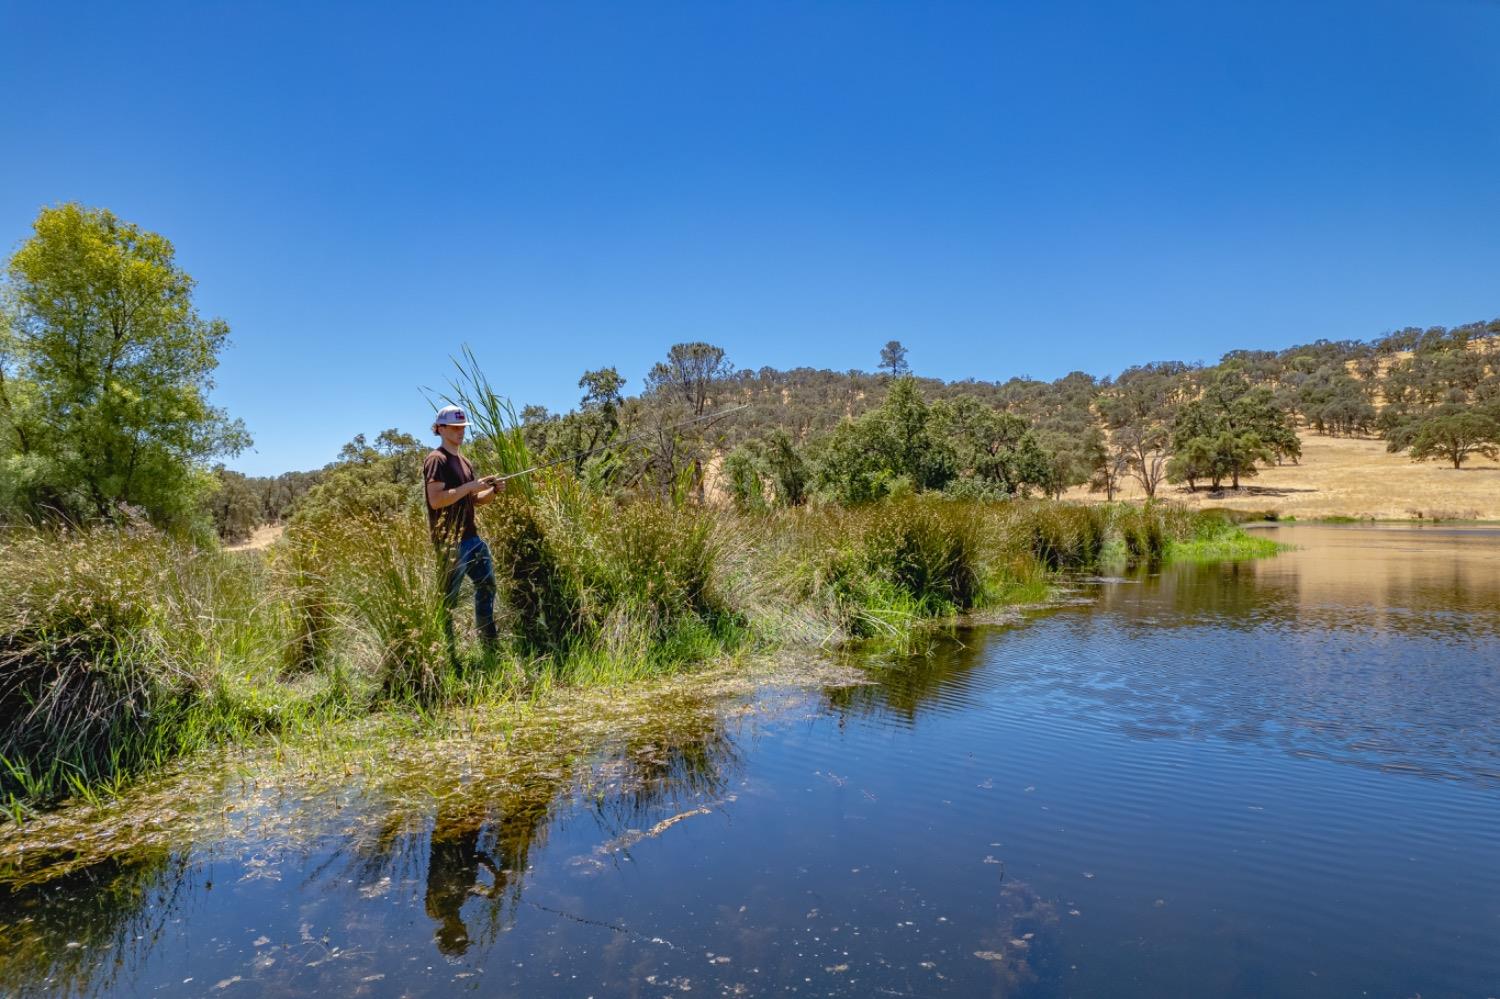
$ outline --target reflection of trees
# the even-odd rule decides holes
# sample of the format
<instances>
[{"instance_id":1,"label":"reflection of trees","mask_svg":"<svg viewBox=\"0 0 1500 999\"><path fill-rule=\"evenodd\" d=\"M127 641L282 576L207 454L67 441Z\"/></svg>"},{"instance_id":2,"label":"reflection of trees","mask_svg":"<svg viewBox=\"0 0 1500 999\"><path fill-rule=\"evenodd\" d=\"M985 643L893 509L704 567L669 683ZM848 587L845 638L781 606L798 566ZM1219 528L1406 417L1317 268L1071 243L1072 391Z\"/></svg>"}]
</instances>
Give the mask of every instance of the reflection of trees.
<instances>
[{"instance_id":1,"label":"reflection of trees","mask_svg":"<svg viewBox=\"0 0 1500 999\"><path fill-rule=\"evenodd\" d=\"M1244 630L1296 621L1298 600L1295 577L1257 575L1257 565L1247 562L1189 563L1170 566L1154 576L1142 571L1133 576L1134 583L1104 586L1099 594L1100 608L1117 613L1125 627L1201 627L1207 619L1222 627Z\"/></svg>"},{"instance_id":2,"label":"reflection of trees","mask_svg":"<svg viewBox=\"0 0 1500 999\"><path fill-rule=\"evenodd\" d=\"M85 996L113 992L134 973L152 950L184 895L198 888L191 881L187 858L162 852L130 859L114 858L60 875L45 882L0 889L0 994L7 996L54 995Z\"/></svg>"},{"instance_id":3,"label":"reflection of trees","mask_svg":"<svg viewBox=\"0 0 1500 999\"><path fill-rule=\"evenodd\" d=\"M1396 767L1432 778L1492 780L1498 746L1480 708L1500 698L1500 674L1492 668L1500 602L1492 557L1439 548L1405 551L1371 530L1356 539L1371 546L1294 553L1272 562L1171 566L1159 576L1103 587L1099 597L1104 613L1082 614L1061 632L1041 633L1029 671L1005 682L1066 693L1072 709L1093 718L1114 717L1131 735L1173 738L1196 735L1277 745L1289 752L1366 767Z\"/></svg>"},{"instance_id":4,"label":"reflection of trees","mask_svg":"<svg viewBox=\"0 0 1500 999\"><path fill-rule=\"evenodd\" d=\"M1136 584L1105 587L1099 596L1102 608L1123 613L1126 624L1154 627L1197 627L1207 623L1240 631L1268 627L1354 631L1374 629L1398 634L1439 638L1500 637L1500 578L1495 557L1496 542L1492 536L1472 539L1471 549L1418 535L1427 548L1405 551L1396 532L1370 532L1368 547L1351 552L1348 548L1297 552L1267 561L1171 565L1156 576L1139 574Z\"/></svg>"}]
</instances>

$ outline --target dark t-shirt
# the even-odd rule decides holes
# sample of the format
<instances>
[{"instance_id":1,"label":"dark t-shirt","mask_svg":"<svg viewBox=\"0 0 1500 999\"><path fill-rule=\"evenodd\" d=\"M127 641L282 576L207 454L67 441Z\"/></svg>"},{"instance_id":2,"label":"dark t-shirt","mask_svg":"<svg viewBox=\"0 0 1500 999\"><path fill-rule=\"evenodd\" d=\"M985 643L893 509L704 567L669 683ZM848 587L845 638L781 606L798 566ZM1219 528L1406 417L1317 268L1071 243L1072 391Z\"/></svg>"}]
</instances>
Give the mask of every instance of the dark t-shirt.
<instances>
[{"instance_id":1,"label":"dark t-shirt","mask_svg":"<svg viewBox=\"0 0 1500 999\"><path fill-rule=\"evenodd\" d=\"M469 495L442 509L434 509L429 502L427 508L430 530L435 544L444 545L477 536L474 497ZM423 462L424 502L426 483L437 481L446 489L456 488L476 478L471 464L463 457L440 448L429 453Z\"/></svg>"}]
</instances>

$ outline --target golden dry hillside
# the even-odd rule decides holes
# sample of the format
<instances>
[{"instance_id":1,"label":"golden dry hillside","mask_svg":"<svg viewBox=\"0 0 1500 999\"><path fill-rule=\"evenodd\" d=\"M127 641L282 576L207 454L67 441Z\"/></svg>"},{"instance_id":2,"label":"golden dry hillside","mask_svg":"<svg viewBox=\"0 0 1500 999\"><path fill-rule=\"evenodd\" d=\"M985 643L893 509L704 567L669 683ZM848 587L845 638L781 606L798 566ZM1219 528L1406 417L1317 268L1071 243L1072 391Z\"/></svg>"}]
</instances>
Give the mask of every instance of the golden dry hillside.
<instances>
[{"instance_id":1,"label":"golden dry hillside","mask_svg":"<svg viewBox=\"0 0 1500 999\"><path fill-rule=\"evenodd\" d=\"M1385 519L1469 519L1500 520L1500 464L1478 457L1469 460L1460 471L1443 462L1413 463L1406 454L1388 454L1383 440L1327 437L1302 433L1303 456L1299 464L1264 468L1240 490L1188 492L1186 486L1163 485L1157 496L1191 505L1278 511L1281 515L1302 518L1338 516ZM1104 496L1081 487L1069 491L1066 498L1101 502ZM1140 499L1143 495L1132 479L1120 499Z\"/></svg>"}]
</instances>

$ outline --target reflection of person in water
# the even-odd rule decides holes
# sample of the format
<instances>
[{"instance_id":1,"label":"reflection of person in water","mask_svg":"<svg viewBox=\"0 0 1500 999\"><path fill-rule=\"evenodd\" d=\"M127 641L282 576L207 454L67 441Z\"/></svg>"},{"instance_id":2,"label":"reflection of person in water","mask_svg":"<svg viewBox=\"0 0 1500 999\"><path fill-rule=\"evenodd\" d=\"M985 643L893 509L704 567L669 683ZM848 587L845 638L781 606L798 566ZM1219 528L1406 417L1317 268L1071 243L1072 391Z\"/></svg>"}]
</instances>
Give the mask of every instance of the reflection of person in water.
<instances>
[{"instance_id":1,"label":"reflection of person in water","mask_svg":"<svg viewBox=\"0 0 1500 999\"><path fill-rule=\"evenodd\" d=\"M470 942L468 929L461 915L462 906L472 893L493 899L504 883L499 866L479 847L480 825L451 825L438 816L431 838L425 905L427 915L439 923L435 938L438 948L444 955L459 956L466 952ZM488 889L478 886L480 865L490 872L494 884Z\"/></svg>"}]
</instances>

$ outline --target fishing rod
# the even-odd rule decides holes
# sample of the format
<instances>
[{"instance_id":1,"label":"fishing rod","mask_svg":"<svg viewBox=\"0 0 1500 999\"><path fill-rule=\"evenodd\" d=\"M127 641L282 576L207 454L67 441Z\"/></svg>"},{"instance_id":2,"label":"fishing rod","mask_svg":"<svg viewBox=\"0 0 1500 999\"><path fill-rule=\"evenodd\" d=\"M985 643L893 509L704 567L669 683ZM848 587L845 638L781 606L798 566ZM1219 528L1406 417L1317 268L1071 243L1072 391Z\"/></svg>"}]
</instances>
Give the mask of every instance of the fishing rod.
<instances>
[{"instance_id":1,"label":"fishing rod","mask_svg":"<svg viewBox=\"0 0 1500 999\"><path fill-rule=\"evenodd\" d=\"M593 448L556 458L512 473L484 477L483 482L498 483L529 474L551 467L584 458L599 452L624 445L669 431L706 421L715 421L739 411L750 408L748 403L715 413L704 414L664 427L639 433L622 439L611 441Z\"/></svg>"}]
</instances>

